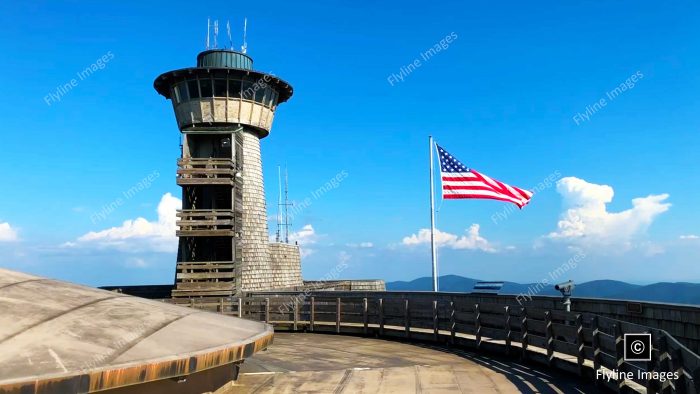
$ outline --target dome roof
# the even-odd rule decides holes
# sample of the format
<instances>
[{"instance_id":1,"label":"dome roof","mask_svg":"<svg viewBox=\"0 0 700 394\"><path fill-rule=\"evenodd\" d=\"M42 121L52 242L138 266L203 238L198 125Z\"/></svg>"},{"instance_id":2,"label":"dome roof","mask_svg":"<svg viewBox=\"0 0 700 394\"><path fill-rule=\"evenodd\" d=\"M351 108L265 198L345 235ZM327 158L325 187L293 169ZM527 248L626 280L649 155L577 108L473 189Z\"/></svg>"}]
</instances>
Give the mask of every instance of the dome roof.
<instances>
[{"instance_id":1,"label":"dome roof","mask_svg":"<svg viewBox=\"0 0 700 394\"><path fill-rule=\"evenodd\" d=\"M0 392L23 392L33 393L52 388L62 392L89 392L179 377L240 361L271 343L273 332L269 325L107 291L0 269L0 356Z\"/></svg>"}]
</instances>

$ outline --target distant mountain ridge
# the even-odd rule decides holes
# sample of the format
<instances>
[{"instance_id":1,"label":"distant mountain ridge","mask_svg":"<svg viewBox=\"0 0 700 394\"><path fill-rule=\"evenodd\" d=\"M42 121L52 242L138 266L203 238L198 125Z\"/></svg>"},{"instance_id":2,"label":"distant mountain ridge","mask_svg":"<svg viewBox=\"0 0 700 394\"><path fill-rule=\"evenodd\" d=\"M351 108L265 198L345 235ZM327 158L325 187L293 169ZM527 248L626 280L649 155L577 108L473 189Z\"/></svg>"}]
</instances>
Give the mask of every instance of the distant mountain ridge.
<instances>
[{"instance_id":1,"label":"distant mountain ridge","mask_svg":"<svg viewBox=\"0 0 700 394\"><path fill-rule=\"evenodd\" d=\"M700 305L700 283L679 282L675 283L663 282L646 285L639 285L613 280L596 280L577 284L573 293L573 297L607 298L615 299ZM471 292L475 283L480 280L454 275L446 275L439 278L440 290L448 292ZM558 291L554 290L553 284L543 287L535 283L522 284L513 282L505 282L499 294L528 294L528 291L534 292L537 288L541 288L536 295L561 295ZM432 287L432 277L422 277L411 281L395 281L386 283L387 290L394 291L430 291Z\"/></svg>"}]
</instances>

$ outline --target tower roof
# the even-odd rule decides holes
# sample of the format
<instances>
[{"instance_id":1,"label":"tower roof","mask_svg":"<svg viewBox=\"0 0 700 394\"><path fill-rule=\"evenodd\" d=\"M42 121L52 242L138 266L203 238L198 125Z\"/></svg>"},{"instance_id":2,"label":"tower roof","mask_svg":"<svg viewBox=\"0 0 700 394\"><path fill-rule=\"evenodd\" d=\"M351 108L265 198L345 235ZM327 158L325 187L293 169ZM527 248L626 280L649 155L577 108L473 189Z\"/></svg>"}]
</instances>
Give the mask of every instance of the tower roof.
<instances>
[{"instance_id":1,"label":"tower roof","mask_svg":"<svg viewBox=\"0 0 700 394\"><path fill-rule=\"evenodd\" d=\"M243 53L231 50L223 49L214 49L201 52L197 57L197 67L208 67L235 68L248 70L252 70L253 61L251 57Z\"/></svg>"},{"instance_id":2,"label":"tower roof","mask_svg":"<svg viewBox=\"0 0 700 394\"><path fill-rule=\"evenodd\" d=\"M214 77L239 76L246 76L269 85L276 89L279 94L278 103L286 102L293 94L293 88L289 83L271 74L252 70L253 61L252 58L246 54L228 49L215 49L203 51L197 55L197 67L184 68L166 72L157 77L154 82L154 87L158 93L171 100L171 85L183 78L196 76L213 75Z\"/></svg>"}]
</instances>

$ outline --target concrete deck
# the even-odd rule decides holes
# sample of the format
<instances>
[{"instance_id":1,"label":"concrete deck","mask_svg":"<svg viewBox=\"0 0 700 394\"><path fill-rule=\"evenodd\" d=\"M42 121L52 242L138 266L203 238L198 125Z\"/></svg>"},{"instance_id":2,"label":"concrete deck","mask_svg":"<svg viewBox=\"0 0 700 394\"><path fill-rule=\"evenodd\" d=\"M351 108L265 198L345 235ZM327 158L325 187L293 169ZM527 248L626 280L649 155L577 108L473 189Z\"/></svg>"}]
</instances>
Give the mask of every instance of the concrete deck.
<instances>
[{"instance_id":1,"label":"concrete deck","mask_svg":"<svg viewBox=\"0 0 700 394\"><path fill-rule=\"evenodd\" d=\"M311 333L276 333L273 345L266 351L258 353L244 363L239 380L223 389L222 393L398 393L583 393L597 392L594 387L572 375L568 375L504 359L454 349L450 350L436 347L376 339Z\"/></svg>"}]
</instances>

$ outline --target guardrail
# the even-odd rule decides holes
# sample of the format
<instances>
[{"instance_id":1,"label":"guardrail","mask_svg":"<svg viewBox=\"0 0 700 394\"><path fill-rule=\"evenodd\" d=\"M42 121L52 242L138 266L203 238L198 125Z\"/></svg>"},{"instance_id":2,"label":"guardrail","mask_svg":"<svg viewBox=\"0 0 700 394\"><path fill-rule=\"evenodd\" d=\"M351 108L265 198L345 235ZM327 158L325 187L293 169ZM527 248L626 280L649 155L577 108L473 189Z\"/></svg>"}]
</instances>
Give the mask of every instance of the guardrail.
<instances>
[{"instance_id":1,"label":"guardrail","mask_svg":"<svg viewBox=\"0 0 700 394\"><path fill-rule=\"evenodd\" d=\"M339 296L330 293L316 293L312 296L267 293L243 298L221 299L217 302L190 300L189 306L273 324L276 330L306 331L399 338L500 353L571 372L595 381L597 385L618 392L676 393L700 393L700 357L681 344L665 331L592 314L471 302L459 296L436 297L430 293L417 293L407 296L395 297L387 293L377 293L371 297ZM624 334L649 333L652 339L651 361L631 362L624 359Z\"/></svg>"}]
</instances>

